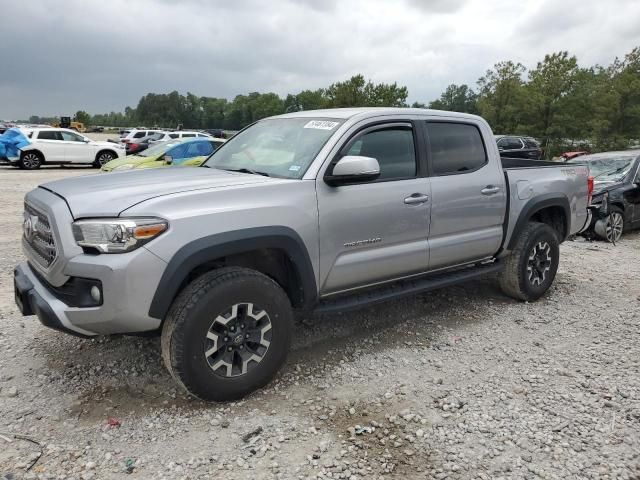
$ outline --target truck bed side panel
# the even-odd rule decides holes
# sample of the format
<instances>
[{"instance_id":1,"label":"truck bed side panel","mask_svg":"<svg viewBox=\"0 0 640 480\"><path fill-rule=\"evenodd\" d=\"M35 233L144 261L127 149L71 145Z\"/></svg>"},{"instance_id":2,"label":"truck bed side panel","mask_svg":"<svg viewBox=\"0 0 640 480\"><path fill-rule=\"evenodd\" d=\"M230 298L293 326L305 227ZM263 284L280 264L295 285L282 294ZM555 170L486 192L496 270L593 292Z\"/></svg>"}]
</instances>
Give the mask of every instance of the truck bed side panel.
<instances>
[{"instance_id":1,"label":"truck bed side panel","mask_svg":"<svg viewBox=\"0 0 640 480\"><path fill-rule=\"evenodd\" d=\"M553 198L564 199L568 202L570 213L568 235L576 234L583 226L587 219L588 195L587 181L588 171L584 166L571 166L549 162L542 162L545 166L519 167L507 167L515 163L508 161L505 164L505 173L509 188L510 196L509 200L510 206L504 244L504 249L509 245L518 221L522 213L535 202ZM524 212L528 215L534 212Z\"/></svg>"}]
</instances>

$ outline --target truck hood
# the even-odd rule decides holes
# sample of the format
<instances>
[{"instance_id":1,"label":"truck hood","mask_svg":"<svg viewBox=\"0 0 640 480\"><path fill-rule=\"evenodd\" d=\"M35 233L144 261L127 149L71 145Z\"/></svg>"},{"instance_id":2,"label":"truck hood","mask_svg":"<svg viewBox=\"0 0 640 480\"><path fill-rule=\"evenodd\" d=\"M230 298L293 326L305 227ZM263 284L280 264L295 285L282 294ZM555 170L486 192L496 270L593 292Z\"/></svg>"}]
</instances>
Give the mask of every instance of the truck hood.
<instances>
[{"instance_id":1,"label":"truck hood","mask_svg":"<svg viewBox=\"0 0 640 480\"><path fill-rule=\"evenodd\" d=\"M277 179L254 175L220 170L209 168L192 168L166 167L168 168L149 169L97 174L60 180L43 184L39 187L52 192L65 199L74 218L117 216L125 210L136 204L156 197L194 190L211 189L269 182Z\"/></svg>"}]
</instances>

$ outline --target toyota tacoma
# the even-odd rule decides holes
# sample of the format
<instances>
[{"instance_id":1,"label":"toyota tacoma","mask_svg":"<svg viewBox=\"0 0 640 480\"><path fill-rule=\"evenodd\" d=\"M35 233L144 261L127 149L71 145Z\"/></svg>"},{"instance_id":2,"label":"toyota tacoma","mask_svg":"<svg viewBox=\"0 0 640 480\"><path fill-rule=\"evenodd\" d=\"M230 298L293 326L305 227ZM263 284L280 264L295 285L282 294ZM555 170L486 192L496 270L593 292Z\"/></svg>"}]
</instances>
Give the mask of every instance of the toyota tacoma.
<instances>
[{"instance_id":1,"label":"toyota tacoma","mask_svg":"<svg viewBox=\"0 0 640 480\"><path fill-rule=\"evenodd\" d=\"M479 116L421 109L391 108L355 108L299 112L264 119L248 126L219 148L199 168L120 172L66 179L43 184L26 195L22 244L26 259L14 271L15 299L23 315L37 315L44 325L79 336L160 332L163 361L177 382L198 398L210 400L234 400L267 384L284 364L290 344L294 315L315 312L338 312L475 279L483 275L497 274L504 293L521 301L535 301L551 287L559 264L559 244L586 226L589 195L588 169L584 166L501 158L489 125Z\"/></svg>"}]
</instances>

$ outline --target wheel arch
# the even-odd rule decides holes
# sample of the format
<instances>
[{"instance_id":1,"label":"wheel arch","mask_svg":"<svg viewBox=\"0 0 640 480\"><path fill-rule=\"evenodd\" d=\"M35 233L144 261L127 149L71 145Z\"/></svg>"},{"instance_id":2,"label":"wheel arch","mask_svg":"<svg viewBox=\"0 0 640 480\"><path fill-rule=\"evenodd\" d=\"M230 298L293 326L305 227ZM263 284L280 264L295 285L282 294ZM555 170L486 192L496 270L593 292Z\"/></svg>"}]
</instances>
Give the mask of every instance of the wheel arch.
<instances>
[{"instance_id":1,"label":"wheel arch","mask_svg":"<svg viewBox=\"0 0 640 480\"><path fill-rule=\"evenodd\" d=\"M35 148L31 148L24 150L20 149L20 157L21 159L23 155L25 155L29 153L35 153L39 155L42 161L42 163L46 163L46 158L42 151L40 149L33 147Z\"/></svg>"},{"instance_id":2,"label":"wheel arch","mask_svg":"<svg viewBox=\"0 0 640 480\"><path fill-rule=\"evenodd\" d=\"M184 287L191 281L207 271L225 266L241 266L254 269L271 277L284 288L294 307L307 308L316 303L317 291L315 275L309 254L300 236L293 230L287 227L275 226L251 228L212 235L195 240L181 247L170 260L160 280L149 309L149 317L164 319L173 301Z\"/></svg>"},{"instance_id":3,"label":"wheel arch","mask_svg":"<svg viewBox=\"0 0 640 480\"><path fill-rule=\"evenodd\" d=\"M569 202L565 195L551 194L546 194L534 198L525 204L521 211L506 249L511 250L515 247L518 237L525 228L528 222L532 221L536 221L547 224L557 232L559 241L562 242L566 239L570 231L571 211Z\"/></svg>"}]
</instances>

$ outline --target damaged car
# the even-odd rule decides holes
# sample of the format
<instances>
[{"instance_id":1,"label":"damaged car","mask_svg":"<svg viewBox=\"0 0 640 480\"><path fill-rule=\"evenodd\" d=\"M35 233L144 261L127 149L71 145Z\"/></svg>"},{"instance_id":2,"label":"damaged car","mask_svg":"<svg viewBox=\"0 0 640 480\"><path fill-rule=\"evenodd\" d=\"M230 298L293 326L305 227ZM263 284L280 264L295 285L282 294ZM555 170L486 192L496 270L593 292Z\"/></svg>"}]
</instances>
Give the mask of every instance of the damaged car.
<instances>
[{"instance_id":1,"label":"damaged car","mask_svg":"<svg viewBox=\"0 0 640 480\"><path fill-rule=\"evenodd\" d=\"M607 152L581 156L566 163L586 164L594 181L594 187L590 210L592 215L590 226L585 230L584 235L591 238L597 238L614 243L620 240L624 232L634 229L640 228L640 150L627 150L629 151Z\"/></svg>"}]
</instances>

